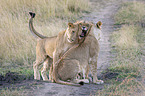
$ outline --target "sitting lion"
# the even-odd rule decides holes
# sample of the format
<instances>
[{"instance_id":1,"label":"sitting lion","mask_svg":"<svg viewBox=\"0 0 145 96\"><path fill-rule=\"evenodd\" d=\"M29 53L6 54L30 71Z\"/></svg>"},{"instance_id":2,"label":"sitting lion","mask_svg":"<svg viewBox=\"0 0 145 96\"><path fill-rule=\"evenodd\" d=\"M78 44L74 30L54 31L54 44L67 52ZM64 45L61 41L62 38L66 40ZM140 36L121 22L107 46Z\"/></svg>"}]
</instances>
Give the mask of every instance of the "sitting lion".
<instances>
[{"instance_id":1,"label":"sitting lion","mask_svg":"<svg viewBox=\"0 0 145 96\"><path fill-rule=\"evenodd\" d=\"M62 45L58 44L61 42L58 40L56 42L56 49L54 53L53 64L53 78L56 83L64 84L69 85L76 85L73 83L81 83L79 82L84 80L80 80L76 79L78 73L83 73L83 77L85 81L88 79L89 67L91 67L91 71L93 78L93 83L100 84L104 83L103 82L102 80L98 80L97 75L97 61L99 50L99 46L98 41L95 37L91 31L90 32L85 38L84 42L80 44L76 47L72 49L68 52L66 54L64 58L62 59L58 59L61 57L63 57L63 53L62 55L59 50L56 50ZM86 36L82 34L88 33L84 31L88 29L87 28L86 26L91 29L89 26L91 25L92 27L92 24L90 23L80 22L82 23L78 22L76 23L80 23L80 27L84 30L82 30L83 33L79 36L79 40L82 37ZM98 27L102 26L101 25L99 22ZM69 80L72 82L65 82ZM90 62L90 66L89 64Z\"/></svg>"}]
</instances>

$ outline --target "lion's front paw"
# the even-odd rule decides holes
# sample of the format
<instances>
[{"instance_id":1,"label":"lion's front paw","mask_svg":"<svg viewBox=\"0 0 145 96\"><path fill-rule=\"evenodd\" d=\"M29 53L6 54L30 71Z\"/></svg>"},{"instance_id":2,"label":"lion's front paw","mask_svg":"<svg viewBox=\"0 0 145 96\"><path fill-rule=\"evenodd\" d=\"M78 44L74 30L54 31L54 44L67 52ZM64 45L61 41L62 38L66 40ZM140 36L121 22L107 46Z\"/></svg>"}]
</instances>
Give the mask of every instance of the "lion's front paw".
<instances>
[{"instance_id":1,"label":"lion's front paw","mask_svg":"<svg viewBox=\"0 0 145 96\"><path fill-rule=\"evenodd\" d=\"M93 83L99 84L103 84L105 82L102 80L98 80L95 82Z\"/></svg>"},{"instance_id":2,"label":"lion's front paw","mask_svg":"<svg viewBox=\"0 0 145 96\"><path fill-rule=\"evenodd\" d=\"M84 84L85 83L89 83L89 80L87 79L83 79Z\"/></svg>"},{"instance_id":3,"label":"lion's front paw","mask_svg":"<svg viewBox=\"0 0 145 96\"><path fill-rule=\"evenodd\" d=\"M89 84L89 80L87 79L77 79L77 82L75 83L78 83L82 82L87 84L88 82Z\"/></svg>"}]
</instances>

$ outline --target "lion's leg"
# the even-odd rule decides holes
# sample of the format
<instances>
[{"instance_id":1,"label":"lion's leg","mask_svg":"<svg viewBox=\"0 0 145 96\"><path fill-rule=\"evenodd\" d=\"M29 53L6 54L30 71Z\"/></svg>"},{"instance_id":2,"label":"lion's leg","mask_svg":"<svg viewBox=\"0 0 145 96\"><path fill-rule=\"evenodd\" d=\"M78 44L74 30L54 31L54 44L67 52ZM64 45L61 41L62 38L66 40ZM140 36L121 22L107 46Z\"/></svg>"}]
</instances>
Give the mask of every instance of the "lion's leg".
<instances>
[{"instance_id":1,"label":"lion's leg","mask_svg":"<svg viewBox=\"0 0 145 96\"><path fill-rule=\"evenodd\" d=\"M33 64L34 75L34 79L40 80L40 74L38 69L41 64L45 61L46 57L44 55L43 58L38 57L40 58L36 58L36 60Z\"/></svg>"},{"instance_id":2,"label":"lion's leg","mask_svg":"<svg viewBox=\"0 0 145 96\"><path fill-rule=\"evenodd\" d=\"M42 62L38 61L35 61L33 64L34 75L34 79L40 80L40 76L38 68L43 62L41 61Z\"/></svg>"},{"instance_id":3,"label":"lion's leg","mask_svg":"<svg viewBox=\"0 0 145 96\"><path fill-rule=\"evenodd\" d=\"M42 78L44 81L48 81L47 75L46 74L50 66L49 65L49 58L47 58L43 64L43 66L41 70L41 74Z\"/></svg>"},{"instance_id":4,"label":"lion's leg","mask_svg":"<svg viewBox=\"0 0 145 96\"><path fill-rule=\"evenodd\" d=\"M51 73L52 69L52 62L51 58L47 57L47 58L43 64L43 66L41 72L42 77L44 81L48 81L48 78L46 74L49 69L50 69L49 74L49 80L52 80L52 71Z\"/></svg>"},{"instance_id":5,"label":"lion's leg","mask_svg":"<svg viewBox=\"0 0 145 96\"><path fill-rule=\"evenodd\" d=\"M93 57L91 64L91 68L92 68L91 72L93 77L93 83L97 84L101 84L105 83L101 80L98 80L97 75L97 60L94 58Z\"/></svg>"},{"instance_id":6,"label":"lion's leg","mask_svg":"<svg viewBox=\"0 0 145 96\"><path fill-rule=\"evenodd\" d=\"M83 79L87 78L86 77L85 72L86 74L86 72L85 68L82 69L83 75Z\"/></svg>"},{"instance_id":7,"label":"lion's leg","mask_svg":"<svg viewBox=\"0 0 145 96\"><path fill-rule=\"evenodd\" d=\"M79 68L79 74L78 72L77 77L72 81L75 83L84 82L85 83L89 83L89 80L88 75L89 71L88 67L89 67L88 63L84 62L82 63L87 66L83 66L83 68Z\"/></svg>"},{"instance_id":8,"label":"lion's leg","mask_svg":"<svg viewBox=\"0 0 145 96\"><path fill-rule=\"evenodd\" d=\"M86 70L86 74L85 72L86 79L89 79L88 75L89 73L89 68L90 70L89 65L88 63Z\"/></svg>"},{"instance_id":9,"label":"lion's leg","mask_svg":"<svg viewBox=\"0 0 145 96\"><path fill-rule=\"evenodd\" d=\"M51 64L49 74L49 80L53 82L52 80L53 80L52 72L53 70L53 64Z\"/></svg>"},{"instance_id":10,"label":"lion's leg","mask_svg":"<svg viewBox=\"0 0 145 96\"><path fill-rule=\"evenodd\" d=\"M43 48L45 47L42 45L43 43L41 40L37 42L36 49L36 60L33 64L34 75L34 79L40 80L40 76L39 71L38 69L41 64L45 61L46 58L47 60L47 56L44 54L46 54Z\"/></svg>"}]
</instances>

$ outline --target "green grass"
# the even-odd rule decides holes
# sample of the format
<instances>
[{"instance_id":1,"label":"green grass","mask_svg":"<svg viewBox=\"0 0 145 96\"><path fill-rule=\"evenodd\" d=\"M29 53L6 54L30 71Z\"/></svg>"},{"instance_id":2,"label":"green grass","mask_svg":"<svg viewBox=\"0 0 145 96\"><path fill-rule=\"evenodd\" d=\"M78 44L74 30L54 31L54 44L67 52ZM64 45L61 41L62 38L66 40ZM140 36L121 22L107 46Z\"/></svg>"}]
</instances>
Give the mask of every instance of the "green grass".
<instances>
[{"instance_id":1,"label":"green grass","mask_svg":"<svg viewBox=\"0 0 145 96\"><path fill-rule=\"evenodd\" d=\"M9 72L15 72L19 74L20 75L25 75L27 79L28 78L31 78L33 75L33 71L32 67L25 66L27 67L21 66L23 67L6 67L0 68L0 74L3 75L4 75Z\"/></svg>"},{"instance_id":2,"label":"green grass","mask_svg":"<svg viewBox=\"0 0 145 96\"><path fill-rule=\"evenodd\" d=\"M0 96L27 96L29 94L23 91L24 90L16 89L11 89L5 88L7 89L3 89L0 91L0 93L1 91Z\"/></svg>"},{"instance_id":3,"label":"green grass","mask_svg":"<svg viewBox=\"0 0 145 96\"><path fill-rule=\"evenodd\" d=\"M111 39L113 50L112 48L112 53L116 54L115 55L114 59L111 63L110 67L108 68L108 72L117 73L119 74L114 78L110 79L106 81L110 85L106 85L104 89L97 92L97 96L138 96L136 95L143 96L144 93L145 95L145 86L144 81L145 77L144 72L144 64L142 60L142 51L141 51L144 45L144 40L145 40L144 36L144 32L145 30L138 24L144 22L145 14L144 10L145 4L141 2L129 2L122 4L122 5L119 10L116 14L115 16L115 20L116 24L123 24L122 27L117 30L112 34Z\"/></svg>"},{"instance_id":4,"label":"green grass","mask_svg":"<svg viewBox=\"0 0 145 96\"><path fill-rule=\"evenodd\" d=\"M21 91L14 90L12 91L8 89L6 90L3 89L1 92L1 96L22 96L22 94L18 92L20 92Z\"/></svg>"}]
</instances>

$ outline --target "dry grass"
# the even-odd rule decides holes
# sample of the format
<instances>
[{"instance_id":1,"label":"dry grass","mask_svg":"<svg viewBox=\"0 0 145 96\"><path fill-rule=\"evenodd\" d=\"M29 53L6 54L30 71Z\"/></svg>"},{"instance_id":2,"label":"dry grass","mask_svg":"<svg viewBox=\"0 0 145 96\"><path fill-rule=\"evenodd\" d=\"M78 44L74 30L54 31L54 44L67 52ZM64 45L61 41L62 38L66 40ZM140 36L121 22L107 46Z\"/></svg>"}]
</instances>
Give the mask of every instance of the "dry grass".
<instances>
[{"instance_id":1,"label":"dry grass","mask_svg":"<svg viewBox=\"0 0 145 96\"><path fill-rule=\"evenodd\" d=\"M139 34L138 30L140 30L136 27L132 25L133 26L129 26L125 25L119 30L120 31L115 34L119 36L114 36L116 37L115 40L116 38L115 42L116 40L116 45L122 49L130 48L133 47L137 48L139 44L138 43L136 39L137 36L136 36L138 32Z\"/></svg>"},{"instance_id":2,"label":"dry grass","mask_svg":"<svg viewBox=\"0 0 145 96\"><path fill-rule=\"evenodd\" d=\"M101 91L103 90L99 90L97 93L97 96L144 96L145 92L145 88L144 85L141 85L143 84L134 78L130 78L129 76L125 78L121 83L117 84L119 82L111 82L114 83L109 86L107 86L106 85L105 90Z\"/></svg>"},{"instance_id":3,"label":"dry grass","mask_svg":"<svg viewBox=\"0 0 145 96\"><path fill-rule=\"evenodd\" d=\"M1 96L26 96L26 92L25 94L22 90L12 89L7 89L9 88L5 89L2 89L0 95Z\"/></svg>"},{"instance_id":4,"label":"dry grass","mask_svg":"<svg viewBox=\"0 0 145 96\"><path fill-rule=\"evenodd\" d=\"M113 45L115 48L114 50L116 55L109 68L108 68L110 72L114 72L120 74L115 78L117 79L112 79L109 81L107 82L110 82L110 85L108 86L103 90L97 92L97 95L100 96L105 96L103 95L112 96L133 96L131 95L137 96L137 95L141 96L145 93L144 80L145 79L144 72L144 64L141 60L142 53L141 52L141 44L137 41L143 41L143 35L139 35L143 33L143 31L140 27L136 27L132 25L128 26L126 26L128 25L124 26L118 31L114 33L112 37L113 39Z\"/></svg>"},{"instance_id":5,"label":"dry grass","mask_svg":"<svg viewBox=\"0 0 145 96\"><path fill-rule=\"evenodd\" d=\"M101 90L97 92L97 96L144 96L145 92L145 86L144 81L145 77L144 72L144 64L142 60L142 52L141 50L143 46L142 47L142 43L144 43L144 29L136 23L142 23L144 19L145 15L144 9L145 5L144 3L138 2L130 2L122 4L122 6L119 10L115 16L117 24L124 24L124 25L113 33L112 38L112 46L115 48L111 51L114 52L116 55L113 60L110 67L108 68L110 72L115 72L119 74L115 79L108 80L107 82L110 82L110 85L106 86L105 89Z\"/></svg>"},{"instance_id":6,"label":"dry grass","mask_svg":"<svg viewBox=\"0 0 145 96\"><path fill-rule=\"evenodd\" d=\"M25 89L24 91L24 87L20 87L18 88L12 87L14 88L5 88L4 90L4 87L1 91L0 89L0 96L33 96L33 92L34 93L32 89L31 88L31 92L30 89ZM28 90L29 90L29 91L28 92Z\"/></svg>"},{"instance_id":7,"label":"dry grass","mask_svg":"<svg viewBox=\"0 0 145 96\"><path fill-rule=\"evenodd\" d=\"M141 47L142 47L140 43L139 42L139 41L143 41L143 36L139 35L143 33L143 29L140 28L142 27L137 27L136 25L136 27L132 25L129 26L125 25L127 26L123 26L116 34L116 31L113 35L113 43L114 41L113 46L114 46L117 48L115 49L117 53L116 53L117 55L114 62L112 64L110 68L117 69L115 70L120 70L121 72L123 71L127 73L131 73L132 72L137 75L139 75L143 69L143 62L139 59L141 59L142 52L141 54Z\"/></svg>"},{"instance_id":8,"label":"dry grass","mask_svg":"<svg viewBox=\"0 0 145 96\"><path fill-rule=\"evenodd\" d=\"M0 66L4 66L25 65L31 65L35 58L35 45L36 41L33 37L28 28L28 22L30 15L29 17L28 11L32 11L36 13L36 20L34 20L34 25L36 29L39 32L47 36L51 36L56 35L67 27L67 25L66 25L68 21L74 18L74 19L84 11L87 11L89 8L89 1L87 0L37 0L1 0L0 7L0 57Z\"/></svg>"},{"instance_id":9,"label":"dry grass","mask_svg":"<svg viewBox=\"0 0 145 96\"><path fill-rule=\"evenodd\" d=\"M130 24L135 24L140 22L143 23L145 22L145 9L144 11L145 7L145 3L142 1L143 2L133 1L135 2L131 2L123 3L117 14L115 16L116 24L127 24L125 23Z\"/></svg>"}]
</instances>

